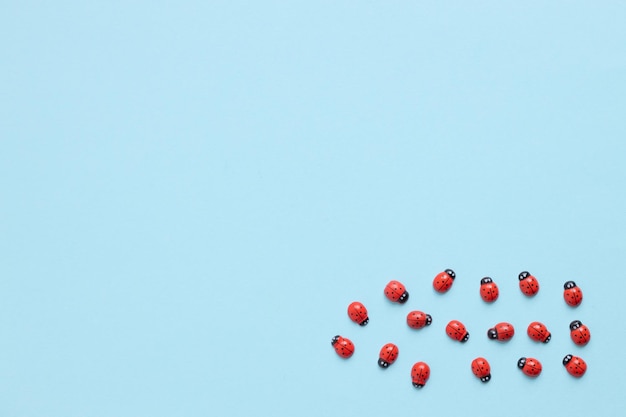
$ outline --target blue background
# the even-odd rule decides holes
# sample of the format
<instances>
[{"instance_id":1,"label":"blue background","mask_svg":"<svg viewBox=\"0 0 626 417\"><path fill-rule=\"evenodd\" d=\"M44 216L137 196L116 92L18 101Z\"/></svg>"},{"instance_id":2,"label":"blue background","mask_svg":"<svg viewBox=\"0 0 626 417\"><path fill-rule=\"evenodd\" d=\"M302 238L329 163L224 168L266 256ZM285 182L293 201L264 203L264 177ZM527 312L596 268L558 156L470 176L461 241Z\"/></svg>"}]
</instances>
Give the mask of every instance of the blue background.
<instances>
[{"instance_id":1,"label":"blue background","mask_svg":"<svg viewBox=\"0 0 626 417\"><path fill-rule=\"evenodd\" d=\"M183 416L443 414L517 415L567 413L615 415L624 410L624 221L626 67L624 2L445 2L294 2L182 1L22 2L3 3L0 19L1 54L0 147L0 416ZM382 289L391 278L403 281L412 295L404 307L387 302ZM518 333L508 345L486 340L485 331L498 321L511 321ZM560 362L566 353L580 354L589 364L588 373L578 381L566 374ZM584 349L572 345L567 326L573 318L588 324L594 338ZM516 274L529 269L540 280L541 292L531 300L520 295ZM576 311L562 301L562 284L573 278L584 290L585 300ZM532 320L544 321L554 335L548 346L532 343L524 333ZM478 282L488 274L500 285L501 299L489 306L479 299ZM442 329L453 317L464 322L472 335L465 346L449 340ZM410 368L418 360L429 362L433 375L421 392L411 387ZM544 363L543 375L532 381L515 368L519 356L535 356ZM430 287L435 273L453 267L458 277L450 292L439 296ZM399 360L384 372L375 364L380 347L391 340L400 346ZM470 361L478 355L490 359L494 380L483 385L470 373ZM364 329L349 321L345 309L355 299L369 308L371 323ZM337 333L352 338L357 348L348 361L335 355L329 340ZM433 314L432 327L411 331L403 321L412 308Z\"/></svg>"}]
</instances>

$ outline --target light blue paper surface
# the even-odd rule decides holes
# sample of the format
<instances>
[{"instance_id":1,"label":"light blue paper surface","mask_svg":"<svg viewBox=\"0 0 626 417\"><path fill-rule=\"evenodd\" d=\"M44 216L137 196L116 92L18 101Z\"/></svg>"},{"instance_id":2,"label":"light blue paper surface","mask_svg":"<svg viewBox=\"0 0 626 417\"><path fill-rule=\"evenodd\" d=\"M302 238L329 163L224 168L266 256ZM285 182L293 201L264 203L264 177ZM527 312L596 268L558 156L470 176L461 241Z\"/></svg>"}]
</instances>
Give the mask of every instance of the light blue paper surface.
<instances>
[{"instance_id":1,"label":"light blue paper surface","mask_svg":"<svg viewBox=\"0 0 626 417\"><path fill-rule=\"evenodd\" d=\"M2 86L0 99L0 415L4 417L52 417L482 415L616 415L624 410L624 291L626 54L623 3L557 2L551 3L454 2L444 5L421 2L134 2L13 2L0 12ZM383 297L383 288L391 278L404 282L411 295L406 305L393 305ZM500 320L514 323L517 334L507 345L488 340L485 331ZM568 352L584 357L590 368L580 381L568 376L560 362ZM452 267L458 276L449 294L437 295L430 286L435 273ZM592 341L581 349L569 339L568 323L578 318L591 328ZM464 321L472 337L464 346L449 340L443 328L451 318ZM422 391L411 387L410 367L420 359L429 363L433 374ZM584 303L575 310L564 305L562 284L571 278L584 290ZM542 290L531 300L518 290L517 274L527 269L539 279ZM525 334L527 324L542 320L554 334L549 345L534 344ZM490 275L500 287L501 297L491 306L480 300L478 289L481 277ZM352 338L357 350L349 361L338 358L329 342L336 333ZM545 368L537 380L526 378L515 366L519 356L537 357ZM357 299L369 309L371 322L364 329L349 321L345 308ZM471 374L470 361L480 355L491 361L493 380L483 385ZM376 366L378 350L389 341L399 345L399 360L385 371ZM433 325L417 332L406 327L405 315L415 308L432 314Z\"/></svg>"}]
</instances>

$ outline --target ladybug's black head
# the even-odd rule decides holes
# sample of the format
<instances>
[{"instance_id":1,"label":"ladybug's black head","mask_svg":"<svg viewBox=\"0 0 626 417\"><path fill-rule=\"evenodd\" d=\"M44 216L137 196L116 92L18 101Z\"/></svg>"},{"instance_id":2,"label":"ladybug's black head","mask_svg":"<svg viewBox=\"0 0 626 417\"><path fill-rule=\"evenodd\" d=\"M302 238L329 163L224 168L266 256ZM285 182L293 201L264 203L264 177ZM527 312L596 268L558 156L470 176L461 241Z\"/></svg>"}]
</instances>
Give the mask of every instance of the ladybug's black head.
<instances>
[{"instance_id":1,"label":"ladybug's black head","mask_svg":"<svg viewBox=\"0 0 626 417\"><path fill-rule=\"evenodd\" d=\"M494 340L498 338L497 332L495 328L490 328L487 333L489 339L493 339Z\"/></svg>"},{"instance_id":2,"label":"ladybug's black head","mask_svg":"<svg viewBox=\"0 0 626 417\"><path fill-rule=\"evenodd\" d=\"M517 366L521 369L525 366L526 362L526 358L525 357L521 357L518 361Z\"/></svg>"},{"instance_id":3,"label":"ladybug's black head","mask_svg":"<svg viewBox=\"0 0 626 417\"><path fill-rule=\"evenodd\" d=\"M468 342L466 341L468 340L470 335L468 334L470 333L466 333L464 337L459 341L462 343Z\"/></svg>"},{"instance_id":4,"label":"ladybug's black head","mask_svg":"<svg viewBox=\"0 0 626 417\"><path fill-rule=\"evenodd\" d=\"M333 345L333 346L337 343L338 339L342 336L338 335L334 337L333 337L331 341L331 345Z\"/></svg>"},{"instance_id":5,"label":"ladybug's black head","mask_svg":"<svg viewBox=\"0 0 626 417\"><path fill-rule=\"evenodd\" d=\"M456 276L454 271L450 269L446 269L445 272L453 279L455 279Z\"/></svg>"},{"instance_id":6,"label":"ladybug's black head","mask_svg":"<svg viewBox=\"0 0 626 417\"><path fill-rule=\"evenodd\" d=\"M551 339L551 333L548 333L548 334L546 338L543 342L544 343L548 343Z\"/></svg>"},{"instance_id":7,"label":"ladybug's black head","mask_svg":"<svg viewBox=\"0 0 626 417\"><path fill-rule=\"evenodd\" d=\"M491 374L489 374L485 376L479 379L484 383L489 382L491 379Z\"/></svg>"},{"instance_id":8,"label":"ladybug's black head","mask_svg":"<svg viewBox=\"0 0 626 417\"><path fill-rule=\"evenodd\" d=\"M565 356L563 360L563 365L567 365L572 359L574 357L570 354L569 354Z\"/></svg>"},{"instance_id":9,"label":"ladybug's black head","mask_svg":"<svg viewBox=\"0 0 626 417\"><path fill-rule=\"evenodd\" d=\"M381 358L379 358L378 363L378 364L381 368L386 369L389 365L389 363Z\"/></svg>"},{"instance_id":10,"label":"ladybug's black head","mask_svg":"<svg viewBox=\"0 0 626 417\"><path fill-rule=\"evenodd\" d=\"M432 322L432 318L430 314L426 314L426 326L431 325Z\"/></svg>"},{"instance_id":11,"label":"ladybug's black head","mask_svg":"<svg viewBox=\"0 0 626 417\"><path fill-rule=\"evenodd\" d=\"M494 281L489 277L485 277L483 278L482 278L480 282L482 286L483 283L484 284L491 283Z\"/></svg>"},{"instance_id":12,"label":"ladybug's black head","mask_svg":"<svg viewBox=\"0 0 626 417\"><path fill-rule=\"evenodd\" d=\"M364 326L368 324L369 322L369 317L368 317L360 323L359 324L360 326Z\"/></svg>"},{"instance_id":13,"label":"ladybug's black head","mask_svg":"<svg viewBox=\"0 0 626 417\"><path fill-rule=\"evenodd\" d=\"M414 387L420 389L424 386L423 384L419 384L415 382L412 383Z\"/></svg>"},{"instance_id":14,"label":"ladybug's black head","mask_svg":"<svg viewBox=\"0 0 626 417\"><path fill-rule=\"evenodd\" d=\"M570 289L576 287L576 285L574 281L566 281L564 285L564 289Z\"/></svg>"},{"instance_id":15,"label":"ladybug's black head","mask_svg":"<svg viewBox=\"0 0 626 417\"><path fill-rule=\"evenodd\" d=\"M572 331L581 327L582 326L582 322L579 320L575 320L571 322L569 326L570 330Z\"/></svg>"},{"instance_id":16,"label":"ladybug's black head","mask_svg":"<svg viewBox=\"0 0 626 417\"><path fill-rule=\"evenodd\" d=\"M520 273L518 277L520 281L526 279L531 274L527 271L524 271Z\"/></svg>"},{"instance_id":17,"label":"ladybug's black head","mask_svg":"<svg viewBox=\"0 0 626 417\"><path fill-rule=\"evenodd\" d=\"M403 304L407 301L409 297L409 293L406 291L399 297L398 302L399 303Z\"/></svg>"}]
</instances>

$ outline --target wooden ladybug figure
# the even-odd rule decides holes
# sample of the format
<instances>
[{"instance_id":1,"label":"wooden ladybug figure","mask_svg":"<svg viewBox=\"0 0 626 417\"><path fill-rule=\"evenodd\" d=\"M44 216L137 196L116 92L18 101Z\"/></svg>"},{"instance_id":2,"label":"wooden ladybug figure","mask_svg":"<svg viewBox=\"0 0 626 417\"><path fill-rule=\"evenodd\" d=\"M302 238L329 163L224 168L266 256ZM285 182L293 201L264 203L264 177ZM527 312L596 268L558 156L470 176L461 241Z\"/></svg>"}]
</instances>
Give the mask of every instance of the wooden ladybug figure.
<instances>
[{"instance_id":1,"label":"wooden ladybug figure","mask_svg":"<svg viewBox=\"0 0 626 417\"><path fill-rule=\"evenodd\" d=\"M528 325L527 332L528 336L533 340L538 342L547 343L551 340L551 334L543 323L537 322L533 322Z\"/></svg>"},{"instance_id":2,"label":"wooden ladybug figure","mask_svg":"<svg viewBox=\"0 0 626 417\"><path fill-rule=\"evenodd\" d=\"M483 277L480 282L480 293L481 297L485 302L490 303L495 302L499 295L499 290L497 285L493 282L492 278L488 277Z\"/></svg>"},{"instance_id":3,"label":"wooden ladybug figure","mask_svg":"<svg viewBox=\"0 0 626 417\"><path fill-rule=\"evenodd\" d=\"M579 320L575 320L570 323L570 335L575 344L582 346L586 345L590 340L590 333L589 328L585 325Z\"/></svg>"},{"instance_id":4,"label":"wooden ladybug figure","mask_svg":"<svg viewBox=\"0 0 626 417\"><path fill-rule=\"evenodd\" d=\"M355 349L354 345L350 339L338 335L332 338L331 343L335 350L338 355L344 358L348 358L352 356Z\"/></svg>"},{"instance_id":5,"label":"wooden ladybug figure","mask_svg":"<svg viewBox=\"0 0 626 417\"><path fill-rule=\"evenodd\" d=\"M391 280L386 286L384 292L385 296L391 301L403 304L408 300L409 294L406 290L405 286L400 282L395 280Z\"/></svg>"},{"instance_id":6,"label":"wooden ladybug figure","mask_svg":"<svg viewBox=\"0 0 626 417\"><path fill-rule=\"evenodd\" d=\"M420 311L410 311L407 316L407 322L408 326L414 329L420 329L426 326L431 325L432 321L431 315Z\"/></svg>"},{"instance_id":7,"label":"wooden ladybug figure","mask_svg":"<svg viewBox=\"0 0 626 417\"><path fill-rule=\"evenodd\" d=\"M446 270L436 275L433 281L433 286L436 291L440 293L444 293L448 291L451 287L453 283L456 276L454 271L450 269L446 269Z\"/></svg>"},{"instance_id":8,"label":"wooden ladybug figure","mask_svg":"<svg viewBox=\"0 0 626 417\"><path fill-rule=\"evenodd\" d=\"M568 354L563 358L563 364L569 374L577 378L579 378L583 376L587 369L587 365L583 359L579 357Z\"/></svg>"},{"instance_id":9,"label":"wooden ladybug figure","mask_svg":"<svg viewBox=\"0 0 626 417\"><path fill-rule=\"evenodd\" d=\"M491 379L490 365L486 359L481 357L478 357L473 360L471 364L472 371L474 375L478 378L484 383L489 382Z\"/></svg>"},{"instance_id":10,"label":"wooden ladybug figure","mask_svg":"<svg viewBox=\"0 0 626 417\"><path fill-rule=\"evenodd\" d=\"M446 328L446 332L448 336L454 340L464 343L469 339L469 334L464 326L461 322L456 320L452 320L447 324Z\"/></svg>"},{"instance_id":11,"label":"wooden ladybug figure","mask_svg":"<svg viewBox=\"0 0 626 417\"><path fill-rule=\"evenodd\" d=\"M424 362L418 362L413 365L411 373L412 383L415 388L423 388L429 378L430 374L430 369L428 365Z\"/></svg>"},{"instance_id":12,"label":"wooden ladybug figure","mask_svg":"<svg viewBox=\"0 0 626 417\"><path fill-rule=\"evenodd\" d=\"M397 358L399 353L399 349L395 344L391 343L387 343L382 347L379 355L378 364L381 368L385 369L389 366L394 363Z\"/></svg>"},{"instance_id":13,"label":"wooden ladybug figure","mask_svg":"<svg viewBox=\"0 0 626 417\"><path fill-rule=\"evenodd\" d=\"M514 335L514 328L512 324L503 322L497 324L492 328L489 329L487 333L488 337L493 340L503 341L507 341L511 339Z\"/></svg>"},{"instance_id":14,"label":"wooden ladybug figure","mask_svg":"<svg viewBox=\"0 0 626 417\"><path fill-rule=\"evenodd\" d=\"M583 296L582 290L578 287L574 281L567 281L564 285L564 299L566 303L570 306L575 307L579 306L582 302Z\"/></svg>"},{"instance_id":15,"label":"wooden ladybug figure","mask_svg":"<svg viewBox=\"0 0 626 417\"><path fill-rule=\"evenodd\" d=\"M351 303L348 307L347 311L350 319L361 326L364 326L368 324L369 320L368 314L367 310L363 304L357 301Z\"/></svg>"},{"instance_id":16,"label":"wooden ladybug figure","mask_svg":"<svg viewBox=\"0 0 626 417\"><path fill-rule=\"evenodd\" d=\"M533 378L539 376L542 370L542 364L536 359L523 357L518 360L517 366L522 370L522 372L526 375Z\"/></svg>"},{"instance_id":17,"label":"wooden ladybug figure","mask_svg":"<svg viewBox=\"0 0 626 417\"><path fill-rule=\"evenodd\" d=\"M536 278L527 271L523 271L518 275L519 281L519 285L522 292L527 296L534 296L539 290L539 284Z\"/></svg>"}]
</instances>

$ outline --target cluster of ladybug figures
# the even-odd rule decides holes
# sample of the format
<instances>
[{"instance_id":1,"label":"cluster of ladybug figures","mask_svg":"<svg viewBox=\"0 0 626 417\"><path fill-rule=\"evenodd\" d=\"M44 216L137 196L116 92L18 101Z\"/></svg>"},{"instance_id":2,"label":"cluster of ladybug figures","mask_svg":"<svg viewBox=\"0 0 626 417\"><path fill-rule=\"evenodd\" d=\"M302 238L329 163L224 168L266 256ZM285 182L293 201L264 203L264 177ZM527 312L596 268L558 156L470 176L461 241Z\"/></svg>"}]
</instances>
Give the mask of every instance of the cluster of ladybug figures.
<instances>
[{"instance_id":1,"label":"cluster of ladybug figures","mask_svg":"<svg viewBox=\"0 0 626 417\"><path fill-rule=\"evenodd\" d=\"M401 282L392 279L385 287L384 294L391 302L403 304L409 299L409 293ZM590 342L590 329L579 320L573 320L569 326L571 339L576 345L583 346ZM563 364L568 373L577 378L582 377L586 371L587 365L583 359L568 353L563 359ZM422 388L430 377L430 366L424 362L417 362L412 366L411 375L413 387ZM539 281L526 270L519 274L519 288L525 296L532 297L539 291ZM487 331L488 338L503 342L510 340L516 331L511 323L502 322ZM436 292L445 293L450 289L456 277L455 272L449 268L435 276L432 284ZM499 288L489 276L480 280L480 295L485 302L492 303L499 297ZM581 304L583 297L581 289L572 281L567 281L564 285L564 300L570 307L576 307ZM485 383L491 380L491 370L489 362L483 356L472 360L471 368L474 375ZM545 325L539 322L533 322L528 325L527 334L534 342L549 343L551 334ZM356 348L350 339L337 334L331 342L337 354L344 358L350 358ZM446 334L454 340L464 344L469 338L469 334L465 326L458 320L452 320L446 326ZM361 326L367 325L369 321L367 309L362 303L355 301L348 306L348 314L351 320ZM529 357L521 357L516 364L528 377L538 377L542 370L542 365L539 360ZM420 329L432 324L432 316L421 311L410 311L406 317L407 325L413 329ZM394 363L399 353L398 347L392 343L386 343L380 351L378 365L384 369Z\"/></svg>"}]
</instances>

